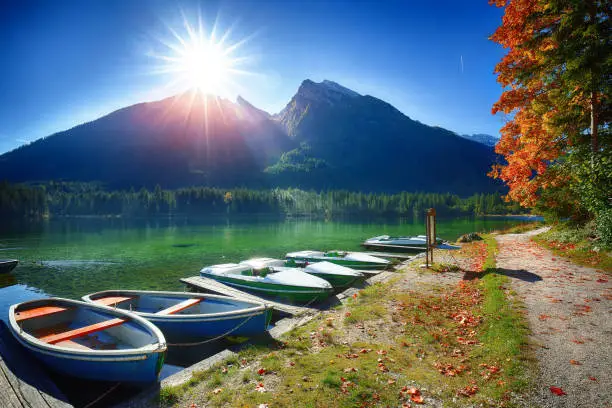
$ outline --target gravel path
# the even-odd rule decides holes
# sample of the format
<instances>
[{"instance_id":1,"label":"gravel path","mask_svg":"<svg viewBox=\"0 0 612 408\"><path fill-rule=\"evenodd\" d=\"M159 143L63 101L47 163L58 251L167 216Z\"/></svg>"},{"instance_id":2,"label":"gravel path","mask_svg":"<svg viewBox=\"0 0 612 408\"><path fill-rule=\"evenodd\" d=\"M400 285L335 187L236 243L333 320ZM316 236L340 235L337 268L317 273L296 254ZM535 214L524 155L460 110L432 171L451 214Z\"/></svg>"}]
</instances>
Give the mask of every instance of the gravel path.
<instances>
[{"instance_id":1,"label":"gravel path","mask_svg":"<svg viewBox=\"0 0 612 408\"><path fill-rule=\"evenodd\" d=\"M497 258L497 267L511 278L513 287L526 304L528 322L532 331L531 339L535 346L535 352L539 365L538 380L527 406L554 407L612 407L612 284L609 277L601 271L576 265L565 259L560 258L530 241L530 237L545 230L541 229L522 234L498 235L499 251ZM556 395L550 387L559 387L566 395Z\"/></svg>"}]
</instances>

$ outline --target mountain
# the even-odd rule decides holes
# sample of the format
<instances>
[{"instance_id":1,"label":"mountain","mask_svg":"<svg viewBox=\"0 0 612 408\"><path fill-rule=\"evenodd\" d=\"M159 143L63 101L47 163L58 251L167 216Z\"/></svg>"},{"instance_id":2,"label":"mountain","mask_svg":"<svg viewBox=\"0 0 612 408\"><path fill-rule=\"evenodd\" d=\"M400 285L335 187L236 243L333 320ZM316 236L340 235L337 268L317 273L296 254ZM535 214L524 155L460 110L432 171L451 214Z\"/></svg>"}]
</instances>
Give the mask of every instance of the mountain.
<instances>
[{"instance_id":1,"label":"mountain","mask_svg":"<svg viewBox=\"0 0 612 408\"><path fill-rule=\"evenodd\" d=\"M316 82L305 80L287 106L276 115L271 115L240 97L234 102L214 96L190 92L158 101L130 106L93 121L36 141L0 156L0 178L15 182L29 182L50 180L99 181L111 188L123 188L160 185L169 188L191 185L207 185L223 187L243 186L257 188L288 186L318 189L344 189L381 192L408 191L452 192L459 194L494 191L499 187L485 175L495 158L492 148L460 137L448 130L425 125L408 117L388 103L368 95L362 95L331 81Z\"/></svg>"},{"instance_id":2,"label":"mountain","mask_svg":"<svg viewBox=\"0 0 612 408\"><path fill-rule=\"evenodd\" d=\"M287 136L279 125L266 113L254 107L242 98L236 103L214 96L186 93L156 102L138 104L122 109L96 120L36 141L0 156L0 178L12 181L74 180L79 181L100 181L114 188L153 186L175 187L197 184L208 184L220 186L267 186L262 169L276 161L282 153L297 146Z\"/></svg>"},{"instance_id":3,"label":"mountain","mask_svg":"<svg viewBox=\"0 0 612 408\"><path fill-rule=\"evenodd\" d=\"M465 134L463 135L459 135L460 137L480 143L490 147L494 147L497 143L499 139L491 135L485 134L475 134L469 135Z\"/></svg>"},{"instance_id":4,"label":"mountain","mask_svg":"<svg viewBox=\"0 0 612 408\"><path fill-rule=\"evenodd\" d=\"M326 163L317 176L316 185L325 188L343 188L366 191L396 191L400 189L426 191L450 191L461 194L493 190L497 187L486 175L495 157L491 148L459 137L453 132L437 127L431 127L411 119L386 102L368 95L363 96L328 80L318 84L307 79L301 85L296 94L283 110L274 117L292 139L309 147L309 156L318 158ZM316 187L307 183L301 187Z\"/></svg>"}]
</instances>

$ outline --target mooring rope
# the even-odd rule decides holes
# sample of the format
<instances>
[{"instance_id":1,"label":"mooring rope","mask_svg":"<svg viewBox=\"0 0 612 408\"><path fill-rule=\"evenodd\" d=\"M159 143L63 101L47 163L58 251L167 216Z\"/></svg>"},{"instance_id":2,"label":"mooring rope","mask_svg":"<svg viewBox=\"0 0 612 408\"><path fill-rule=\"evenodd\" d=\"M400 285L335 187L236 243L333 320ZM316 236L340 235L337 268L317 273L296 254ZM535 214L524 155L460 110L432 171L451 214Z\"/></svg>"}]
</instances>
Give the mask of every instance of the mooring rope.
<instances>
[{"instance_id":1,"label":"mooring rope","mask_svg":"<svg viewBox=\"0 0 612 408\"><path fill-rule=\"evenodd\" d=\"M167 343L168 346L178 347L195 346L204 344L218 340L224 337L229 335L241 327L257 315L251 315L239 324L228 331L218 336L198 342L186 343Z\"/></svg>"},{"instance_id":2,"label":"mooring rope","mask_svg":"<svg viewBox=\"0 0 612 408\"><path fill-rule=\"evenodd\" d=\"M118 382L105 392L94 400L83 407L84 408L88 408L92 406L101 400L117 388L117 387L122 383Z\"/></svg>"}]
</instances>

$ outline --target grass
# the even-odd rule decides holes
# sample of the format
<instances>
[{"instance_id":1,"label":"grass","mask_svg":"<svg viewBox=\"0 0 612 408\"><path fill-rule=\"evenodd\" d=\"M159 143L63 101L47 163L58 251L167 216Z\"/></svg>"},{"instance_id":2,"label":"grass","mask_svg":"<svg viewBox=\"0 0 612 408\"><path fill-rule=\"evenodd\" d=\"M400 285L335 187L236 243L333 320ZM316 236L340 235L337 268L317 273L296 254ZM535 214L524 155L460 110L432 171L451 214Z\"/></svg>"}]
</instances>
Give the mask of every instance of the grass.
<instances>
[{"instance_id":1,"label":"grass","mask_svg":"<svg viewBox=\"0 0 612 408\"><path fill-rule=\"evenodd\" d=\"M495 272L495 240L490 236L484 236L487 249L480 280L462 281L457 285L431 285L418 289L399 287L401 275L387 283L373 285L361 291L342 307L325 312L307 324L288 333L281 342L268 347L251 346L241 351L236 358L194 375L191 381L181 386L161 389L160 400L163 406L256 406L267 403L272 407L337 407L400 406L405 402L415 406L421 395L427 401L435 400L446 406L510 406L509 392L519 392L527 386L529 357L525 349L527 330L524 322L506 288L507 278Z\"/></svg>"},{"instance_id":2,"label":"grass","mask_svg":"<svg viewBox=\"0 0 612 408\"><path fill-rule=\"evenodd\" d=\"M483 311L488 318L488 329L480 336L483 346L482 353L497 361L507 360L506 368L509 380L508 389L518 393L529 385L529 377L531 373L529 367L533 359L526 347L529 330L526 322L520 312L520 305L518 301L511 298L509 294L509 279L505 276L498 274L496 269L495 258L497 251L497 243L493 235L484 235L487 246L487 257L483 265L484 277L479 281L484 293Z\"/></svg>"},{"instance_id":3,"label":"grass","mask_svg":"<svg viewBox=\"0 0 612 408\"><path fill-rule=\"evenodd\" d=\"M547 232L533 237L533 240L544 247L553 251L556 255L565 257L580 265L601 269L608 273L612 273L612 257L609 249L599 247L597 243L591 240L593 233L591 225L577 227L564 223L560 223L555 225Z\"/></svg>"}]
</instances>

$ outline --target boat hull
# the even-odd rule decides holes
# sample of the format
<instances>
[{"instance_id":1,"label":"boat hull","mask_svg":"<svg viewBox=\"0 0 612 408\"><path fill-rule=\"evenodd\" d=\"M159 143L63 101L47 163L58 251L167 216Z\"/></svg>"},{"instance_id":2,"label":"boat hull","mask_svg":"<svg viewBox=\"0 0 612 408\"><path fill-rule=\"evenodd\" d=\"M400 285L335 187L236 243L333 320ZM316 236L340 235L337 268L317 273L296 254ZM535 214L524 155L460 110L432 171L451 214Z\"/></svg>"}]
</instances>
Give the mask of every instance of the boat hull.
<instances>
[{"instance_id":1,"label":"boat hull","mask_svg":"<svg viewBox=\"0 0 612 408\"><path fill-rule=\"evenodd\" d=\"M163 332L165 337L171 342L189 339L194 339L210 337L217 337L222 335L251 337L250 336L260 335L266 331L270 322L272 314L272 309L265 309L264 311L256 314L244 314L222 319L187 319L176 321L165 319L147 318L150 322L154 324Z\"/></svg>"},{"instance_id":2,"label":"boat hull","mask_svg":"<svg viewBox=\"0 0 612 408\"><path fill-rule=\"evenodd\" d=\"M385 269L387 265L383 264L358 261L342 259L335 259L328 257L316 257L294 256L287 256L287 259L293 261L297 263L313 263L326 261L338 265L354 269L371 270L380 270ZM324 276L320 276L323 278L327 280Z\"/></svg>"},{"instance_id":3,"label":"boat hull","mask_svg":"<svg viewBox=\"0 0 612 408\"><path fill-rule=\"evenodd\" d=\"M19 336L13 333L19 342L30 351L32 355L52 370L66 375L98 381L111 381L141 383L148 383L157 381L165 358L165 352L141 353L136 353L119 357L85 357L63 352L51 352L34 347L21 340Z\"/></svg>"},{"instance_id":4,"label":"boat hull","mask_svg":"<svg viewBox=\"0 0 612 408\"><path fill-rule=\"evenodd\" d=\"M426 246L413 246L397 245L383 244L363 243L362 246L370 250L389 252L394 253L392 252L411 253L418 253L426 251Z\"/></svg>"},{"instance_id":5,"label":"boat hull","mask_svg":"<svg viewBox=\"0 0 612 408\"><path fill-rule=\"evenodd\" d=\"M201 272L201 276L207 277L236 288L240 290L246 291L260 296L271 297L291 303L300 305L319 302L324 300L330 296L333 291L333 287L325 288L313 288L262 282L255 282L238 279L228 276L222 276Z\"/></svg>"},{"instance_id":6,"label":"boat hull","mask_svg":"<svg viewBox=\"0 0 612 408\"><path fill-rule=\"evenodd\" d=\"M359 279L361 278L360 276L342 275L338 275L322 273L317 273L310 271L304 271L310 274L323 279L327 281L336 289L343 289L349 287Z\"/></svg>"},{"instance_id":7,"label":"boat hull","mask_svg":"<svg viewBox=\"0 0 612 408\"><path fill-rule=\"evenodd\" d=\"M8 273L12 271L18 264L18 260L0 260L0 274Z\"/></svg>"}]
</instances>

